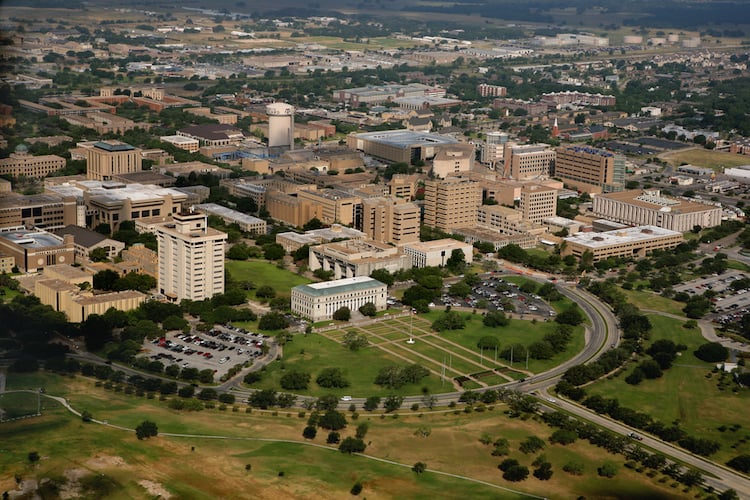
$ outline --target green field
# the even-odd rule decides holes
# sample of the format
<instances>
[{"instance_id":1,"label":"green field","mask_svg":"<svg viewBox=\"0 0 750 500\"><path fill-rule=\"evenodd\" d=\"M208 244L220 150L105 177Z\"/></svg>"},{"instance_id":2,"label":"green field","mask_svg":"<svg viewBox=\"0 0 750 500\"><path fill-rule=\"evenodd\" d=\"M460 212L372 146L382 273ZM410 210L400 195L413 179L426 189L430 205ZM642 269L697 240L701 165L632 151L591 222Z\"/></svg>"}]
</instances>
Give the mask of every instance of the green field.
<instances>
[{"instance_id":1,"label":"green field","mask_svg":"<svg viewBox=\"0 0 750 500\"><path fill-rule=\"evenodd\" d=\"M5 452L0 455L0 491L15 489L14 474L26 478L48 478L54 484L63 485L65 477L85 477L80 483L88 488L81 497L125 499L172 495L179 498L350 498L349 490L356 481L363 483L363 498L484 498L513 499L525 497L507 489L553 498L585 497L670 499L683 497L685 493L623 467L624 457L609 454L582 441L566 446L547 444L544 453L553 466L554 476L544 483L532 477L520 483L505 482L496 466L502 458L490 456L491 446L480 444L479 437L506 438L510 444L510 456L528 467L537 455L526 455L517 450L522 441L532 435L547 439L553 430L534 420L512 419L503 414L501 406L487 412L439 411L383 419L376 415L362 415L341 431L342 437L353 435L357 424L365 421L369 425L367 455L397 462L389 463L343 454L324 444L326 433L322 428L314 440L305 442L300 436L306 420L294 412L251 412L213 409L183 414L166 408L164 403L96 388L93 380L83 377L63 378L37 373L32 378L14 374L10 385L25 387L42 383L47 387L66 387L57 395L64 396L79 410L88 409L96 418L130 428L147 418L158 424L160 436L139 442L131 432L95 424L86 424L59 406L51 405L41 417L0 424L0 441ZM429 469L461 475L499 487L429 472L416 476L409 467L417 461L425 461ZM597 476L595 470L606 460L619 464L617 476L608 480ZM563 465L574 459L584 466L584 476L572 476L561 471ZM228 439L165 436L164 432L222 436ZM42 459L35 465L28 465L28 452L37 451ZM414 435L419 428L429 428L429 438ZM161 493L146 491L145 487L161 487ZM257 438L292 442L259 442Z\"/></svg>"},{"instance_id":2,"label":"green field","mask_svg":"<svg viewBox=\"0 0 750 500\"><path fill-rule=\"evenodd\" d=\"M289 296L291 288L298 285L310 283L310 280L293 273L284 269L280 269L274 264L264 260L232 261L227 259L225 267L235 281L250 281L255 284L256 289L264 285L268 285L275 289L278 296ZM249 291L249 296L255 298L255 290Z\"/></svg>"},{"instance_id":3,"label":"green field","mask_svg":"<svg viewBox=\"0 0 750 500\"><path fill-rule=\"evenodd\" d=\"M714 365L700 360L693 355L693 351L705 342L698 329L689 330L682 327L683 321L656 315L648 315L653 327L650 340L669 339L686 345L687 349L676 360L673 367L665 371L661 379L645 380L637 386L628 385L624 380L636 364L631 362L619 377L597 382L587 388L588 394L599 394L606 397L617 397L621 405L641 411L668 425L675 421L691 435L715 440L722 444L721 450L711 458L723 463L739 453L750 453L750 444L746 443L750 422L747 415L750 393L745 389L735 393L730 389L718 390L717 385L720 375L710 373ZM733 432L729 430L721 432L718 428L724 424L728 427L738 423L743 428Z\"/></svg>"},{"instance_id":4,"label":"green field","mask_svg":"<svg viewBox=\"0 0 750 500\"><path fill-rule=\"evenodd\" d=\"M686 304L663 297L655 293L648 291L622 290L628 301L640 309L655 310L677 315L684 315L682 310Z\"/></svg>"},{"instance_id":5,"label":"green field","mask_svg":"<svg viewBox=\"0 0 750 500\"><path fill-rule=\"evenodd\" d=\"M713 169L720 173L724 167L735 167L747 164L747 160L744 156L727 152L708 150L698 147L698 148L661 154L660 157L674 166L678 166L684 163L702 167Z\"/></svg>"}]
</instances>

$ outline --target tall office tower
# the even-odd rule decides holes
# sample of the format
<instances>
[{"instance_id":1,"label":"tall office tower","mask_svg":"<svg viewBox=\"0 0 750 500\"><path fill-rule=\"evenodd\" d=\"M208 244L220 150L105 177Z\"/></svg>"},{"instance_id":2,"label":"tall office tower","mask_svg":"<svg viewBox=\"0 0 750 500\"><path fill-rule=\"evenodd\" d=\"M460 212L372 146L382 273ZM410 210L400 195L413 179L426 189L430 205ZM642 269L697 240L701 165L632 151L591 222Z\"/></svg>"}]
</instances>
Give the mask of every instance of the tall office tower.
<instances>
[{"instance_id":1,"label":"tall office tower","mask_svg":"<svg viewBox=\"0 0 750 500\"><path fill-rule=\"evenodd\" d=\"M622 191L624 186L625 164L624 156L604 150L586 146L573 145L557 147L554 172L555 176L560 178L566 183L581 191L592 193L611 192Z\"/></svg>"},{"instance_id":2,"label":"tall office tower","mask_svg":"<svg viewBox=\"0 0 750 500\"><path fill-rule=\"evenodd\" d=\"M114 175L137 172L141 171L142 167L141 150L121 141L111 140L106 141L98 141L86 149L86 175L88 179L104 181L111 180Z\"/></svg>"},{"instance_id":3,"label":"tall office tower","mask_svg":"<svg viewBox=\"0 0 750 500\"><path fill-rule=\"evenodd\" d=\"M173 221L156 225L155 230L158 243L158 259L159 263L158 282L159 291L171 300L178 301L185 299L199 301L224 292L224 251L227 235L208 226L206 214L187 211L173 215Z\"/></svg>"},{"instance_id":4,"label":"tall office tower","mask_svg":"<svg viewBox=\"0 0 750 500\"><path fill-rule=\"evenodd\" d=\"M538 185L528 185L521 188L519 207L523 215L523 219L536 223L540 223L546 218L556 216L557 194L557 190L546 186Z\"/></svg>"},{"instance_id":5,"label":"tall office tower","mask_svg":"<svg viewBox=\"0 0 750 500\"><path fill-rule=\"evenodd\" d=\"M418 206L401 198L387 197L368 198L363 200L363 231L369 238L379 242L400 245L419 241L420 225L420 211Z\"/></svg>"},{"instance_id":6,"label":"tall office tower","mask_svg":"<svg viewBox=\"0 0 750 500\"><path fill-rule=\"evenodd\" d=\"M503 166L505 146L508 141L508 136L506 133L497 131L487 132L485 142L482 146L481 157L481 163L487 165L492 169L496 169L497 165Z\"/></svg>"},{"instance_id":7,"label":"tall office tower","mask_svg":"<svg viewBox=\"0 0 750 500\"><path fill-rule=\"evenodd\" d=\"M554 167L556 154L554 150L547 144L542 143L523 145L509 143L506 145L504 158L505 162L504 176L517 180L523 180L549 177Z\"/></svg>"},{"instance_id":8,"label":"tall office tower","mask_svg":"<svg viewBox=\"0 0 750 500\"><path fill-rule=\"evenodd\" d=\"M467 227L475 225L477 216L477 208L482 202L482 187L479 183L465 179L457 178L450 178L443 180L425 180L425 224L446 231L456 228Z\"/></svg>"},{"instance_id":9,"label":"tall office tower","mask_svg":"<svg viewBox=\"0 0 750 500\"><path fill-rule=\"evenodd\" d=\"M269 126L268 147L288 146L293 150L294 142L294 107L285 103L278 102L270 104L266 107L266 112L269 118Z\"/></svg>"}]
</instances>

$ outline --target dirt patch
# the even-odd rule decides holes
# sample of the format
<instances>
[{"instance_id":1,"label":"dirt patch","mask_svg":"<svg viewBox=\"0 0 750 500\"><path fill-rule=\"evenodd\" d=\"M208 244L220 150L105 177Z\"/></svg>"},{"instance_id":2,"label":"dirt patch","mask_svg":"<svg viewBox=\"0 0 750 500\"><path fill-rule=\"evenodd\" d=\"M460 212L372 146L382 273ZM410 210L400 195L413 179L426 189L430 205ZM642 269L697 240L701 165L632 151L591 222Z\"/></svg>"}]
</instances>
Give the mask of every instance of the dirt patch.
<instances>
[{"instance_id":1,"label":"dirt patch","mask_svg":"<svg viewBox=\"0 0 750 500\"><path fill-rule=\"evenodd\" d=\"M149 495L159 498L169 499L172 495L159 483L153 481L147 480L142 480L137 482L141 486L147 491Z\"/></svg>"},{"instance_id":2,"label":"dirt patch","mask_svg":"<svg viewBox=\"0 0 750 500\"><path fill-rule=\"evenodd\" d=\"M99 469L117 467L122 467L128 464L119 456L101 455L97 454L86 462L87 466L95 469Z\"/></svg>"},{"instance_id":3,"label":"dirt patch","mask_svg":"<svg viewBox=\"0 0 750 500\"><path fill-rule=\"evenodd\" d=\"M79 498L81 494L79 480L89 474L89 471L82 469L66 469L63 474L66 480L65 484L61 487L59 492L60 498L64 500L66 499Z\"/></svg>"}]
</instances>

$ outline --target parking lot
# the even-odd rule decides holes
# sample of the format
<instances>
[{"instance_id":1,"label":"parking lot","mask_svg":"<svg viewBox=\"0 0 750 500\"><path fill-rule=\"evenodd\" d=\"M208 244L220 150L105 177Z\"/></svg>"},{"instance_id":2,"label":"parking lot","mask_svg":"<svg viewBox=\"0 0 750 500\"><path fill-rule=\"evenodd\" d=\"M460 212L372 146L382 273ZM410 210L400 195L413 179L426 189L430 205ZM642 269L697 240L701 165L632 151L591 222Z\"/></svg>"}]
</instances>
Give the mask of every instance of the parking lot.
<instances>
[{"instance_id":1,"label":"parking lot","mask_svg":"<svg viewBox=\"0 0 750 500\"><path fill-rule=\"evenodd\" d=\"M144 341L143 350L145 356L157 361L161 361L165 366L178 365L181 369L194 368L199 371L209 369L214 371L216 381L233 366L257 359L264 354L264 346L270 340L268 336L251 332L231 325L215 326L203 334L192 332L188 334L180 332L171 332L165 336L157 339Z\"/></svg>"},{"instance_id":2,"label":"parking lot","mask_svg":"<svg viewBox=\"0 0 750 500\"><path fill-rule=\"evenodd\" d=\"M434 301L434 306L444 306L478 308L482 301L486 301L486 309L492 311L496 310L514 312L521 314L532 314L550 317L555 315L554 309L537 295L522 292L517 284L506 280L500 274L487 277L473 287L470 295L464 299L448 296L449 287L445 287L440 298Z\"/></svg>"}]
</instances>

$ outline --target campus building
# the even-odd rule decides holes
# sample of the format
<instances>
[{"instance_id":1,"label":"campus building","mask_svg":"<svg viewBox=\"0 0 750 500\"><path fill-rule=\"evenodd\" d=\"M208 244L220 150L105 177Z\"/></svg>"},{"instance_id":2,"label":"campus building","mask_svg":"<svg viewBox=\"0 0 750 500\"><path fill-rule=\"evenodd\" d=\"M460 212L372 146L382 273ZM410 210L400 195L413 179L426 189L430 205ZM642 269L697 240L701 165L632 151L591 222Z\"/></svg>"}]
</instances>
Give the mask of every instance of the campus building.
<instances>
[{"instance_id":1,"label":"campus building","mask_svg":"<svg viewBox=\"0 0 750 500\"><path fill-rule=\"evenodd\" d=\"M320 219L323 223L328 224L339 223L345 225L354 225L355 207L361 203L361 198L346 191L338 189L324 189L313 191L301 191L296 195L302 202L306 201L313 205L320 207Z\"/></svg>"},{"instance_id":2,"label":"campus building","mask_svg":"<svg viewBox=\"0 0 750 500\"><path fill-rule=\"evenodd\" d=\"M475 149L472 144L457 144L450 146L444 146L438 150L433 159L433 163L432 172L435 177L445 178L450 174L458 174L471 171L474 165Z\"/></svg>"},{"instance_id":3,"label":"campus building","mask_svg":"<svg viewBox=\"0 0 750 500\"><path fill-rule=\"evenodd\" d=\"M246 232L261 235L265 235L267 231L267 224L265 220L213 203L198 204L194 207L199 211L219 217L227 224L237 224L240 230Z\"/></svg>"},{"instance_id":4,"label":"campus building","mask_svg":"<svg viewBox=\"0 0 750 500\"><path fill-rule=\"evenodd\" d=\"M59 236L68 235L72 235L74 239L75 258L77 262L84 262L89 260L90 253L99 248L106 250L106 258L112 260L125 248L125 243L109 238L97 232L75 225L69 225L54 232Z\"/></svg>"},{"instance_id":5,"label":"campus building","mask_svg":"<svg viewBox=\"0 0 750 500\"><path fill-rule=\"evenodd\" d=\"M23 272L31 273L36 272L48 266L59 264L74 264L74 238L70 235L59 237L46 231L30 230L28 231L18 231L0 232L0 254L10 255L14 258L16 266Z\"/></svg>"},{"instance_id":6,"label":"campus building","mask_svg":"<svg viewBox=\"0 0 750 500\"><path fill-rule=\"evenodd\" d=\"M378 197L374 198L367 198L362 201L362 230L371 239L383 243L392 243L396 245L401 245L419 241L420 227L420 210L418 206L401 198L391 197Z\"/></svg>"},{"instance_id":7,"label":"campus building","mask_svg":"<svg viewBox=\"0 0 750 500\"><path fill-rule=\"evenodd\" d=\"M86 157L86 175L88 179L103 181L111 180L114 175L137 172L142 170L141 150L123 142L112 140L100 141L83 145Z\"/></svg>"},{"instance_id":8,"label":"campus building","mask_svg":"<svg viewBox=\"0 0 750 500\"><path fill-rule=\"evenodd\" d=\"M530 184L522 187L520 193L519 210L521 211L523 220L530 221L534 223L541 223L545 218L556 216L557 194L557 190L542 185Z\"/></svg>"},{"instance_id":9,"label":"campus building","mask_svg":"<svg viewBox=\"0 0 750 500\"><path fill-rule=\"evenodd\" d=\"M334 313L342 307L346 307L353 311L368 303L374 304L377 310L386 310L387 290L386 285L368 276L361 276L332 281L296 286L291 290L291 308L293 312L310 319L314 322L332 319Z\"/></svg>"},{"instance_id":10,"label":"campus building","mask_svg":"<svg viewBox=\"0 0 750 500\"><path fill-rule=\"evenodd\" d=\"M453 250L459 250L463 253L465 262L470 264L473 260L473 249L472 245L450 238L431 241L410 243L404 246L404 252L412 258L412 266L417 268L437 266L444 266L452 254Z\"/></svg>"},{"instance_id":11,"label":"campus building","mask_svg":"<svg viewBox=\"0 0 750 500\"><path fill-rule=\"evenodd\" d=\"M66 159L56 155L51 155L33 156L28 152L28 148L25 145L21 144L16 147L14 152L9 155L9 158L0 159L0 175L7 175L15 177L26 176L24 177L40 178L45 177L51 173L66 167Z\"/></svg>"},{"instance_id":12,"label":"campus building","mask_svg":"<svg viewBox=\"0 0 750 500\"><path fill-rule=\"evenodd\" d=\"M332 271L335 279L359 276L368 276L377 269L385 269L392 273L398 271L411 268L411 258L400 249L389 245L372 241L356 240L349 240L309 247L309 269L314 272L319 269L326 271Z\"/></svg>"},{"instance_id":13,"label":"campus building","mask_svg":"<svg viewBox=\"0 0 750 500\"><path fill-rule=\"evenodd\" d=\"M0 230L6 230L10 228L35 228L52 230L61 228L71 224L79 223L78 216L77 203L75 197L59 196L52 194L21 195L14 193L3 193L0 197Z\"/></svg>"},{"instance_id":14,"label":"campus building","mask_svg":"<svg viewBox=\"0 0 750 500\"><path fill-rule=\"evenodd\" d=\"M305 245L311 246L329 242L333 240L343 240L347 239L356 240L362 240L366 239L366 235L361 231L338 224L334 224L327 228L322 228L313 230L309 230L303 233L287 232L281 233L277 233L275 242L283 246L286 252L292 253Z\"/></svg>"},{"instance_id":15,"label":"campus building","mask_svg":"<svg viewBox=\"0 0 750 500\"><path fill-rule=\"evenodd\" d=\"M523 180L537 178L545 178L549 177L554 168L556 155L555 151L547 144L540 143L536 144L520 145L513 143L506 143L504 155L505 168L503 175L506 177L517 180Z\"/></svg>"},{"instance_id":16,"label":"campus building","mask_svg":"<svg viewBox=\"0 0 750 500\"><path fill-rule=\"evenodd\" d=\"M425 210L424 221L425 225L438 228L444 231L449 231L455 228L471 226L475 224L476 220L477 208L482 204L482 186L477 182L460 178L450 178L443 180L425 180Z\"/></svg>"},{"instance_id":17,"label":"campus building","mask_svg":"<svg viewBox=\"0 0 750 500\"><path fill-rule=\"evenodd\" d=\"M685 240L680 232L648 225L597 233L577 233L576 235L564 238L566 244L562 247L561 256L573 255L579 258L586 252L591 252L594 262L612 257L641 258L654 251L674 248Z\"/></svg>"},{"instance_id":18,"label":"campus building","mask_svg":"<svg viewBox=\"0 0 750 500\"><path fill-rule=\"evenodd\" d=\"M362 151L366 154L391 162L403 162L412 165L415 161L432 159L442 147L457 144L457 140L450 136L405 130L392 130L388 131L370 132L350 134L347 138L347 147Z\"/></svg>"},{"instance_id":19,"label":"campus building","mask_svg":"<svg viewBox=\"0 0 750 500\"><path fill-rule=\"evenodd\" d=\"M587 146L562 146L556 149L554 176L563 180L566 184L574 187L580 191L595 194L606 192L623 191L625 171L625 156L607 151Z\"/></svg>"},{"instance_id":20,"label":"campus building","mask_svg":"<svg viewBox=\"0 0 750 500\"><path fill-rule=\"evenodd\" d=\"M720 206L682 198L681 199L664 196L659 190L631 190L615 193L611 193L594 197L593 206L594 215L608 220L630 225L652 225L658 227L680 232L686 232L692 230L696 225L704 228L718 226L721 222L722 211Z\"/></svg>"},{"instance_id":21,"label":"campus building","mask_svg":"<svg viewBox=\"0 0 750 500\"><path fill-rule=\"evenodd\" d=\"M173 215L173 221L155 225L155 231L158 243L158 260L159 264L158 283L159 292L171 300L178 301L185 299L199 301L224 292L224 250L227 234L209 227L206 214L185 211Z\"/></svg>"}]
</instances>

